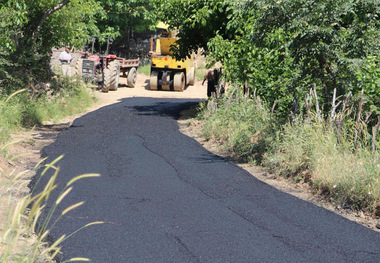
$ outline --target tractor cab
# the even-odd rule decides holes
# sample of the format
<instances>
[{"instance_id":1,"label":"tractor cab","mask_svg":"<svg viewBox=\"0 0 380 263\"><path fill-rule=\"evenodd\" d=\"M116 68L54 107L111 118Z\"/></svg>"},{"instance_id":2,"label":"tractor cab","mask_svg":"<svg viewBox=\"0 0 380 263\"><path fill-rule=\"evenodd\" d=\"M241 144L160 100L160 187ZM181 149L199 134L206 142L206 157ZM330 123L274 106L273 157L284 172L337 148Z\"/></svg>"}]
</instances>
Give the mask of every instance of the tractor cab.
<instances>
[{"instance_id":1,"label":"tractor cab","mask_svg":"<svg viewBox=\"0 0 380 263\"><path fill-rule=\"evenodd\" d=\"M106 82L105 84L106 79L110 73L106 72L112 62L116 60L116 55L110 55L109 53L110 47L113 41L111 38L107 37L96 36L92 36L87 42L84 47L81 53L81 58L77 62L76 68L77 74L83 78L87 82L91 82L100 85L98 86L104 90L108 90L109 88L105 88ZM120 69L119 63L112 68L118 72ZM111 85L111 89L115 88L115 85ZM116 74L118 73L113 73L114 76ZM114 77L118 79L118 76Z\"/></svg>"},{"instance_id":2,"label":"tractor cab","mask_svg":"<svg viewBox=\"0 0 380 263\"><path fill-rule=\"evenodd\" d=\"M109 52L111 46L113 42L112 38L106 37L96 36L92 36L88 41L85 46L83 52L81 52L82 58L85 59L90 59L95 61L101 63L103 67L107 67L110 60L116 59L116 55L110 55Z\"/></svg>"}]
</instances>

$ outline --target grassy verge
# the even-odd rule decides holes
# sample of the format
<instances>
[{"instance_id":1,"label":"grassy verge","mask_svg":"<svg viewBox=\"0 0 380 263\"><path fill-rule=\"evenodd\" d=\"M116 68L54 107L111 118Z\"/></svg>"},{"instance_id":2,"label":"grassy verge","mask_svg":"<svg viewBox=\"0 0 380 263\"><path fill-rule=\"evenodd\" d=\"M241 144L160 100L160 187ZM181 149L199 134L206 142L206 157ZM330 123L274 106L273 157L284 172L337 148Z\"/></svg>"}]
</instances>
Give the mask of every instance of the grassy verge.
<instances>
[{"instance_id":1,"label":"grassy verge","mask_svg":"<svg viewBox=\"0 0 380 263\"><path fill-rule=\"evenodd\" d=\"M143 74L147 76L150 76L150 70L151 66L149 62L148 64L141 66L138 68L138 73Z\"/></svg>"},{"instance_id":2,"label":"grassy verge","mask_svg":"<svg viewBox=\"0 0 380 263\"><path fill-rule=\"evenodd\" d=\"M204 62L201 62L197 67L195 73L195 77L199 80L203 80L206 70L206 67Z\"/></svg>"},{"instance_id":3,"label":"grassy verge","mask_svg":"<svg viewBox=\"0 0 380 263\"><path fill-rule=\"evenodd\" d=\"M324 123L315 123L317 124L289 125L284 125L281 136L278 136L278 143L272 146L270 151L265 154L264 164L276 173L285 176L290 176L297 181L305 181L309 182L312 188L325 195L332 201L345 208L358 209L366 209L377 215L380 215L380 155L378 151L373 153L365 147L361 147L355 155L352 150L350 141L341 142L337 144L337 134Z\"/></svg>"},{"instance_id":4,"label":"grassy verge","mask_svg":"<svg viewBox=\"0 0 380 263\"><path fill-rule=\"evenodd\" d=\"M63 189L57 200L49 200L51 193L58 186L54 183L60 169L55 166L57 160L46 166L41 176L50 169L55 171L41 193L30 193L28 186L34 171L17 172L9 169L5 170L0 169L0 262L53 262L55 256L60 253L60 244L71 235L63 236L53 243L48 243L47 238L49 233L56 222L51 222L52 216L60 202L70 191L72 187L71 182ZM11 133L40 124L44 121L51 121L56 122L63 118L83 111L94 102L92 91L83 84L81 80L62 76L57 76L41 90L32 92L25 90L21 90L10 95L0 98L0 162L8 162L3 156L7 156L7 146ZM58 219L71 210L82 204L78 203L71 206L64 210ZM52 209L47 212L45 208L47 203L53 203ZM98 175L87 175L75 179L72 183L77 180ZM83 258L78 258L73 261L90 261ZM100 222L94 222L83 227L85 227ZM42 162L34 168L36 169L41 166Z\"/></svg>"},{"instance_id":5,"label":"grassy verge","mask_svg":"<svg viewBox=\"0 0 380 263\"><path fill-rule=\"evenodd\" d=\"M0 143L9 140L9 132L13 132L23 127L31 127L40 124L44 121L51 121L56 122L63 118L83 111L94 102L94 98L89 91L80 80L63 77L56 77L50 84L50 91L39 94L31 94L27 91L22 92L11 96L0 98Z\"/></svg>"},{"instance_id":6,"label":"grassy verge","mask_svg":"<svg viewBox=\"0 0 380 263\"><path fill-rule=\"evenodd\" d=\"M325 121L313 120L300 118L292 123L280 125L266 105L256 100L242 100L238 101L225 99L219 102L217 108L209 111L204 103L199 116L203 121L202 135L208 139L213 138L222 144L225 150L240 160L251 161L261 164L268 168L272 173L292 179L296 182L306 182L317 192L322 194L334 203L346 208L368 211L375 215L380 216L380 153L378 149L373 152L366 141L368 136L364 134L355 150L355 131L352 124L352 119L347 118L343 124L339 136L336 127Z\"/></svg>"}]
</instances>

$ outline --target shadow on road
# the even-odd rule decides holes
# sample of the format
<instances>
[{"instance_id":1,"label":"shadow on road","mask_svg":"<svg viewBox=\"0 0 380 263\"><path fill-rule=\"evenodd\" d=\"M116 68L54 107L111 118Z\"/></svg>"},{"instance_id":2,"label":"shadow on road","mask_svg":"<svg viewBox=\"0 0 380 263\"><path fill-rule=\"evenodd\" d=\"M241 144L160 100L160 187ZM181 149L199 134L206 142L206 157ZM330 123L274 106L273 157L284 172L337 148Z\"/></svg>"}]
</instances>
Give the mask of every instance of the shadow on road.
<instances>
[{"instance_id":1,"label":"shadow on road","mask_svg":"<svg viewBox=\"0 0 380 263\"><path fill-rule=\"evenodd\" d=\"M169 99L173 101L159 102L155 103L157 104L146 106L134 106L133 109L138 112L138 115L153 115L170 116L175 119L179 119L179 118L184 116L184 119L188 119L196 117L197 112L197 108L201 100L194 100L188 101L190 100L176 99ZM180 113L186 110L190 110L186 116L182 115Z\"/></svg>"}]
</instances>

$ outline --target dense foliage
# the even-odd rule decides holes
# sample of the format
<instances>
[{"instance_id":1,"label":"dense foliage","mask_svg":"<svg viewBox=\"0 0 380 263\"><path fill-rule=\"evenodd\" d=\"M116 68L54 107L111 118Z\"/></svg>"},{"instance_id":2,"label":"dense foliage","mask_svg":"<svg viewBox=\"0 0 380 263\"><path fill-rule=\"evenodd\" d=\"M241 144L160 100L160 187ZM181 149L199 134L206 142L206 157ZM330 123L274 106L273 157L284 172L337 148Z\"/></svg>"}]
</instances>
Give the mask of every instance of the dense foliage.
<instances>
[{"instance_id":1,"label":"dense foliage","mask_svg":"<svg viewBox=\"0 0 380 263\"><path fill-rule=\"evenodd\" d=\"M228 80L243 87L245 83L271 104L276 102L278 113L286 116L290 110L303 109L303 98L315 84L326 118L329 114L334 89L337 89L337 96L345 96L350 92L357 96L363 88L367 100L366 109L375 111L376 114L380 114L380 77L379 73L380 53L380 0L311 0L286 0L238 1L226 0L212 1L192 0L186 1L162 0L162 16L171 26L181 28L179 44L184 44L176 50L176 55L183 57L203 47L204 52L216 61L221 61Z\"/></svg>"},{"instance_id":2,"label":"dense foliage","mask_svg":"<svg viewBox=\"0 0 380 263\"><path fill-rule=\"evenodd\" d=\"M0 3L0 15L1 19L0 36L0 60L4 62L0 66L1 92L7 94L22 87L35 85L37 81L45 81L50 78L49 56L52 48L70 44L72 45L80 43L82 38L86 38L90 34L98 31L96 26L95 15L102 11L101 6L94 0L40 0L38 1L26 0L19 1L7 0Z\"/></svg>"},{"instance_id":3,"label":"dense foliage","mask_svg":"<svg viewBox=\"0 0 380 263\"><path fill-rule=\"evenodd\" d=\"M0 89L2 95L9 95L12 91L46 81L51 77L51 71L49 65L51 49L68 45L79 48L83 45L83 41L92 35L105 35L115 38L121 38L133 28L136 31L146 29L154 25L154 13L150 12L153 7L148 0L114 1L103 0L5 0L0 2Z\"/></svg>"},{"instance_id":4,"label":"dense foliage","mask_svg":"<svg viewBox=\"0 0 380 263\"><path fill-rule=\"evenodd\" d=\"M105 12L104 16L100 17L98 26L103 35L106 35L119 40L126 39L132 30L138 32L150 29L154 29L156 18L156 14L151 0L131 0L127 1L121 0L116 1L114 0L98 0Z\"/></svg>"},{"instance_id":5,"label":"dense foliage","mask_svg":"<svg viewBox=\"0 0 380 263\"><path fill-rule=\"evenodd\" d=\"M160 17L173 27L180 28L178 47L173 47L176 57L183 57L200 50L213 62L221 62L226 79L232 88L225 98L209 100L201 112L203 127L202 136L219 141L223 149L239 159L252 160L264 165L273 173L308 183L315 189L343 207L368 210L380 216L379 168L380 82L380 0L247 0L243 1L223 0L216 1L192 0L184 1L162 0ZM243 97L242 90L249 93Z\"/></svg>"}]
</instances>

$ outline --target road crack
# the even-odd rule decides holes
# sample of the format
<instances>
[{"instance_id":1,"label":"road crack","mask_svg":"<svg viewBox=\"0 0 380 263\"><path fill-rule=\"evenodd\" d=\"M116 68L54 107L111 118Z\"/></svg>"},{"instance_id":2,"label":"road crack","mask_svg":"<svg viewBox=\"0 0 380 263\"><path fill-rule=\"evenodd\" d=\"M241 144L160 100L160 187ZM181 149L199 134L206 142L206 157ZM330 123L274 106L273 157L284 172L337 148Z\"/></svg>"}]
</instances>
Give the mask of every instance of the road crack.
<instances>
[{"instance_id":1,"label":"road crack","mask_svg":"<svg viewBox=\"0 0 380 263\"><path fill-rule=\"evenodd\" d=\"M174 164L163 155L151 149L147 146L147 143L145 138L138 134L135 135L143 140L142 146L143 144L143 147L153 154L163 159L166 163L170 165L175 172L178 178L182 181L189 185L193 188L196 189L208 197L214 200L218 200L216 198L202 189L196 186L182 176L181 177L180 171L176 168Z\"/></svg>"},{"instance_id":2,"label":"road crack","mask_svg":"<svg viewBox=\"0 0 380 263\"><path fill-rule=\"evenodd\" d=\"M228 209L236 215L243 219L245 221L258 228L266 231L270 231L270 229L269 228L257 223L258 222L255 222L250 219L243 214L237 211L230 207L227 207Z\"/></svg>"},{"instance_id":3,"label":"road crack","mask_svg":"<svg viewBox=\"0 0 380 263\"><path fill-rule=\"evenodd\" d=\"M195 260L195 262L201 262L198 258L188 247L181 239L181 238L173 234L167 233L166 232L167 237L171 238L169 239L174 239L175 243L179 245L182 249L180 249L184 251L185 255Z\"/></svg>"}]
</instances>

